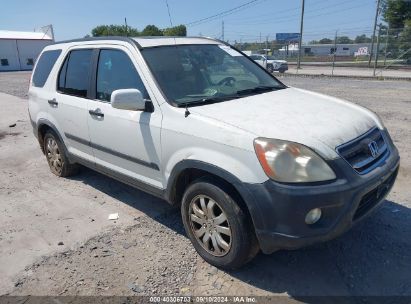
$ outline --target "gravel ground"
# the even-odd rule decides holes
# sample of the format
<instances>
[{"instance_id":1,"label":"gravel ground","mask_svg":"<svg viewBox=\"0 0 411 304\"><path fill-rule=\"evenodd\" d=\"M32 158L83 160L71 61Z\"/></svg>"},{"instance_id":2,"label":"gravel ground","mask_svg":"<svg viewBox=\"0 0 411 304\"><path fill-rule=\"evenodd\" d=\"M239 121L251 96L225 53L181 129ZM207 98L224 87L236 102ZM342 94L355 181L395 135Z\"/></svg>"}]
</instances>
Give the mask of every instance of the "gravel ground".
<instances>
[{"instance_id":1,"label":"gravel ground","mask_svg":"<svg viewBox=\"0 0 411 304\"><path fill-rule=\"evenodd\" d=\"M240 270L228 272L219 270L205 263L193 250L183 231L178 210L166 208L164 212L148 215L146 210L127 225L113 225L110 229L98 232L86 241L79 241L77 245L60 251L50 249L50 253L38 258L36 262L27 264L13 280L15 288L8 293L15 295L135 295L145 294L218 295L281 295L292 301L318 303L318 299L305 297L319 295L411 295L411 188L409 184L411 173L411 132L411 86L409 82L283 77L283 81L287 84L351 100L376 112L382 117L400 151L402 159L398 180L393 190L381 208L344 235L335 240L296 251L282 251L269 255L260 254L249 264ZM94 187L101 200L117 199L118 204L130 201L119 195L123 191L134 191L127 187L117 185L114 190L104 188L99 185L107 183L106 178L84 169L79 180ZM28 77L28 73L0 73L0 91L11 93L24 98ZM23 128L14 140L31 134ZM1 254L10 244L0 240ZM146 204L133 204L134 209L147 208ZM93 203L92 199L83 193L76 194ZM41 196L44 191L34 191L28 195ZM2 200L16 202L16 198L4 196ZM78 181L69 180L65 186L69 188ZM58 198L57 194L51 192L46 195ZM39 229L34 221L30 229ZM20 175L33 169L28 167L23 171ZM12 172L13 165L9 166L6 172ZM20 217L17 210L13 217ZM143 202L149 198L142 197Z\"/></svg>"},{"instance_id":2,"label":"gravel ground","mask_svg":"<svg viewBox=\"0 0 411 304\"><path fill-rule=\"evenodd\" d=\"M110 231L92 238L78 248L47 257L25 269L29 276L16 282L17 287L14 293L19 294L39 294L39 284L48 286L46 290L41 289L41 295L112 295L114 290L123 296L160 294L165 295L174 295L188 291L196 269L196 256L190 242L183 234L183 226L178 216L178 212L174 211L152 219L147 217L136 218L134 225L125 229L115 228Z\"/></svg>"},{"instance_id":3,"label":"gravel ground","mask_svg":"<svg viewBox=\"0 0 411 304\"><path fill-rule=\"evenodd\" d=\"M355 67L345 67L336 65L332 73L332 67L330 62L325 65L316 66L316 65L303 64L301 69L297 70L295 65L290 65L287 74L314 75L324 75L331 76L333 72L335 76L344 76L367 77L373 77L373 68ZM376 69L376 77L398 78L398 79L402 78L409 81L411 78L411 71L408 69Z\"/></svg>"},{"instance_id":4,"label":"gravel ground","mask_svg":"<svg viewBox=\"0 0 411 304\"><path fill-rule=\"evenodd\" d=\"M31 75L31 72L21 71L23 72L0 72L0 92L2 92L16 96L22 98L28 98L28 91L29 83Z\"/></svg>"}]
</instances>

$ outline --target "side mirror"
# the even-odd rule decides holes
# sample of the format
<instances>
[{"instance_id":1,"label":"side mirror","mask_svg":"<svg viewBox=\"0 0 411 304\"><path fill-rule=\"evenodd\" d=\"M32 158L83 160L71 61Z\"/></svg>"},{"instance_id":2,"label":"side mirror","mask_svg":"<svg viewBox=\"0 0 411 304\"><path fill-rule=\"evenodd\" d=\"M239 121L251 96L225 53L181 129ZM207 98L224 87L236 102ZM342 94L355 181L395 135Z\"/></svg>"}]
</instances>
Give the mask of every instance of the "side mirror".
<instances>
[{"instance_id":1,"label":"side mirror","mask_svg":"<svg viewBox=\"0 0 411 304\"><path fill-rule=\"evenodd\" d=\"M120 89L112 92L110 100L112 107L118 109L136 111L144 111L146 108L146 103L141 93L138 89Z\"/></svg>"}]
</instances>

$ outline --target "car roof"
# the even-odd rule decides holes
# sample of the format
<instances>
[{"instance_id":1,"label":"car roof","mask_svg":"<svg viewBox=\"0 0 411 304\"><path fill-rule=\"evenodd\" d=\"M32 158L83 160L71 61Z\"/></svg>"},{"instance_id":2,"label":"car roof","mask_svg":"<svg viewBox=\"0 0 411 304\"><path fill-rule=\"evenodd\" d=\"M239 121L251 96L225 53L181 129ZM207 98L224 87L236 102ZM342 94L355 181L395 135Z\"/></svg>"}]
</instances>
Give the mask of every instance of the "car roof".
<instances>
[{"instance_id":1,"label":"car roof","mask_svg":"<svg viewBox=\"0 0 411 304\"><path fill-rule=\"evenodd\" d=\"M171 45L199 44L221 44L221 42L217 40L211 38L201 37L165 37L158 36L154 37L141 37L131 38L134 40L143 48L148 47Z\"/></svg>"},{"instance_id":2,"label":"car roof","mask_svg":"<svg viewBox=\"0 0 411 304\"><path fill-rule=\"evenodd\" d=\"M177 36L179 37L161 36L133 37L115 36L105 36L103 37L91 37L55 42L54 45L71 43L86 42L96 42L100 41L104 42L111 41L119 41L128 42L136 45L139 49L152 47L172 45L202 44L227 44L224 42L216 39L205 37L185 37Z\"/></svg>"}]
</instances>

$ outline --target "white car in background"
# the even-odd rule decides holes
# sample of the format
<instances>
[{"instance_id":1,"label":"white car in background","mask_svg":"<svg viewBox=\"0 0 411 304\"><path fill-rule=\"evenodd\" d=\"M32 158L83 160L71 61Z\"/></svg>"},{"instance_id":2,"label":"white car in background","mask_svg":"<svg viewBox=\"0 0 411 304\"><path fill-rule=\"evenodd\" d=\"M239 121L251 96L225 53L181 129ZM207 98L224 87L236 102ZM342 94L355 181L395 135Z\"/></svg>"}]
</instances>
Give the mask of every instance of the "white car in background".
<instances>
[{"instance_id":1,"label":"white car in background","mask_svg":"<svg viewBox=\"0 0 411 304\"><path fill-rule=\"evenodd\" d=\"M276 57L271 56L267 56L259 54L253 54L249 56L249 57L256 62L265 68L268 72L273 73L271 72L277 71L281 73L283 73L288 70L288 65L287 61L283 60L278 60L274 58Z\"/></svg>"}]
</instances>

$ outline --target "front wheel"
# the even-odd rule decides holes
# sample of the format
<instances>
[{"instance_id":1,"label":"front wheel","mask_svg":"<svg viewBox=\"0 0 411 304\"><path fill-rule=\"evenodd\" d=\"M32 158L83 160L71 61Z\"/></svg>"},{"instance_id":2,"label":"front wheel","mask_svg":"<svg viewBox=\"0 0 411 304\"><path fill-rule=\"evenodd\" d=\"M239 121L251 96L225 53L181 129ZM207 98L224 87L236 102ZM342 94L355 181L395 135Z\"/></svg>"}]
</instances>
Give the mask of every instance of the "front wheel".
<instances>
[{"instance_id":1,"label":"front wheel","mask_svg":"<svg viewBox=\"0 0 411 304\"><path fill-rule=\"evenodd\" d=\"M187 234L200 256L209 263L217 267L229 269L238 268L253 258L259 251L258 245L249 216L242 210L232 196L225 190L223 186L209 179L200 179L189 186L184 195L181 209L184 226Z\"/></svg>"},{"instance_id":2,"label":"front wheel","mask_svg":"<svg viewBox=\"0 0 411 304\"><path fill-rule=\"evenodd\" d=\"M272 65L268 65L267 67L267 71L270 73L273 73L274 69Z\"/></svg>"}]
</instances>

